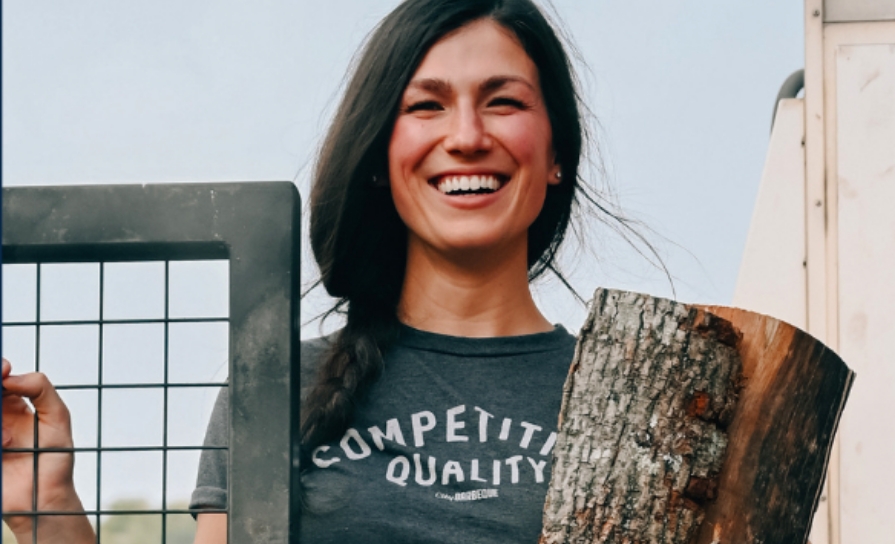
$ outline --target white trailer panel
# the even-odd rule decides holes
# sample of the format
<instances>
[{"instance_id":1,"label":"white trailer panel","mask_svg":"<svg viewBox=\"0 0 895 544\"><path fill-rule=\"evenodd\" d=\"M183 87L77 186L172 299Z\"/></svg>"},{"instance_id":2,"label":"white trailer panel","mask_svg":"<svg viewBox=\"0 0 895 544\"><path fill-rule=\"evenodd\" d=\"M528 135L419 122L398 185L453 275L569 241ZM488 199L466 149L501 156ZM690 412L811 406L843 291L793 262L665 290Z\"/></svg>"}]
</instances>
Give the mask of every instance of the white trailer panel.
<instances>
[{"instance_id":1,"label":"white trailer panel","mask_svg":"<svg viewBox=\"0 0 895 544\"><path fill-rule=\"evenodd\" d=\"M895 487L895 471L892 464L895 453L895 394L895 349L892 342L895 330L895 169L895 44L844 45L837 48L836 61L838 228L838 261L839 353L858 374L841 424L840 477L842 543L880 542L884 535L895 535L892 491Z\"/></svg>"}]
</instances>

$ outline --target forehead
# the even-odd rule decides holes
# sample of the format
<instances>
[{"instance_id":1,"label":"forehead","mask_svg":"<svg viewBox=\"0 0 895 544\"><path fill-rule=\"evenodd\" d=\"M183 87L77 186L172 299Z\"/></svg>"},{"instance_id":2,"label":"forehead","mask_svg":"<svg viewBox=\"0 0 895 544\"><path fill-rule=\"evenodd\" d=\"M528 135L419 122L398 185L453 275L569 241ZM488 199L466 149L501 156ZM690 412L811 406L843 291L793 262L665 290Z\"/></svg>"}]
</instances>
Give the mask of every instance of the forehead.
<instances>
[{"instance_id":1,"label":"forehead","mask_svg":"<svg viewBox=\"0 0 895 544\"><path fill-rule=\"evenodd\" d=\"M512 32L490 19L481 19L468 24L442 38L429 50L414 75L413 79L433 78L446 80L456 85L461 85L465 82L475 83L496 75L522 77L535 87L539 86L537 68Z\"/></svg>"}]
</instances>

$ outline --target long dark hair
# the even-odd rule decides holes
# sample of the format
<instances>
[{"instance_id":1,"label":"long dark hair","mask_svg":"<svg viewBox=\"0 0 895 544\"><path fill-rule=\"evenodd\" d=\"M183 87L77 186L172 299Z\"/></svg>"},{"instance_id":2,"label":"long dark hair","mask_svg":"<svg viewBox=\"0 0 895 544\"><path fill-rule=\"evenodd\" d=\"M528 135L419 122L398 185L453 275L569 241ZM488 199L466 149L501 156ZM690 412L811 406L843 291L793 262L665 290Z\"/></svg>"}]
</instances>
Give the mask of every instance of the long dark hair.
<instances>
[{"instance_id":1,"label":"long dark hair","mask_svg":"<svg viewBox=\"0 0 895 544\"><path fill-rule=\"evenodd\" d=\"M304 452L340 437L351 423L355 408L382 370L384 352L394 343L400 329L396 313L405 271L407 232L396 211L389 192L373 180L387 177L387 149L403 91L429 49L444 36L476 20L488 18L512 31L538 69L543 96L552 129L554 154L562 174L561 184L548 186L544 207L528 231L528 272L530 281L551 269L567 228L579 186L578 171L584 137L580 105L570 60L550 23L530 0L406 0L385 18L374 31L361 54L321 150L310 196L310 239L324 287L347 314L346 325L337 335L302 408L301 428Z\"/></svg>"}]
</instances>

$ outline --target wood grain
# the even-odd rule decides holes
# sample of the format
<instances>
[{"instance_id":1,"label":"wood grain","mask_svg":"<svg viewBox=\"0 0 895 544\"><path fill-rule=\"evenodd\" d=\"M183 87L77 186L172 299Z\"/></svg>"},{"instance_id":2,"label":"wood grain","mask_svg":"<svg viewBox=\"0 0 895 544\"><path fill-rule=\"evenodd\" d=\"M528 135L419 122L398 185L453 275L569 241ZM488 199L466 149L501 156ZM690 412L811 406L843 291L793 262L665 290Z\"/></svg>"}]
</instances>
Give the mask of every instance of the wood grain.
<instances>
[{"instance_id":1,"label":"wood grain","mask_svg":"<svg viewBox=\"0 0 895 544\"><path fill-rule=\"evenodd\" d=\"M836 429L855 375L834 352L803 331L771 317L739 309L713 306L704 309L731 322L744 335L740 347L745 383L728 432L731 445L720 475L717 500L707 506L706 517L697 540L698 544L725 543L786 543L803 544L807 541L812 519L817 507Z\"/></svg>"},{"instance_id":2,"label":"wood grain","mask_svg":"<svg viewBox=\"0 0 895 544\"><path fill-rule=\"evenodd\" d=\"M805 333L770 317L735 309L690 305L636 293L601 289L596 292L564 390L551 482L545 505L542 544L579 543L806 543L835 429L854 375L836 355Z\"/></svg>"}]
</instances>

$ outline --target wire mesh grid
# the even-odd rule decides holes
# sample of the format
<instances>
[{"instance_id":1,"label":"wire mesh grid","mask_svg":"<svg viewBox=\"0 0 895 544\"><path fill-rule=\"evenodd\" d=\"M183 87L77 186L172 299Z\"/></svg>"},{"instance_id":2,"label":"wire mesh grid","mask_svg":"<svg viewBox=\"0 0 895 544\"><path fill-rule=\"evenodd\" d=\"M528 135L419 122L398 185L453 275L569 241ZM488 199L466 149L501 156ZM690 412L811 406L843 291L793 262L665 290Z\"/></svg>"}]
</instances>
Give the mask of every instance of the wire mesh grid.
<instances>
[{"instance_id":1,"label":"wire mesh grid","mask_svg":"<svg viewBox=\"0 0 895 544\"><path fill-rule=\"evenodd\" d=\"M57 385L82 387L59 391L73 412L75 446L89 448L75 453L75 481L93 520L103 527L102 542L112 544L111 525L128 518L127 509L105 504L119 487L133 488L153 472L155 504L131 508L141 512L129 518L145 521L164 515L168 530L182 520L194 525L188 514L171 500L181 480L192 490L196 471L177 469L183 459L197 456L198 444L176 439L185 420L199 421L195 437L202 437L209 417L184 405L191 393L227 382L229 450L215 464L226 465L227 531L230 542L266 542L284 544L298 540L300 515L298 456L300 375L298 369L300 302L300 197L291 182L216 183L3 187L2 256L5 264L41 266L40 320L35 313L36 299L18 305L32 308L30 316L5 316L10 337L18 335L25 356L3 348L18 374L29 369L21 363L40 348L40 367ZM151 317L115 314L115 263L159 262L168 267L170 295L166 297L163 280L154 299L170 302L167 315L163 308ZM174 301L191 298L177 295L177 268L185 261L228 261L229 307L223 314L181 313ZM198 336L189 327L215 327L217 322L199 322L200 318L221 319L229 328L226 358L226 377L178 379L177 338ZM50 313L49 278L63 267L91 264L96 269L93 287L59 289L63 295L78 299L67 308L94 307L93 315L72 317ZM168 374L150 378L137 373L151 364L129 364L123 375L117 375L112 344L132 358L158 352L138 346L152 328L164 339L167 327L167 348ZM97 377L89 383L74 371L76 354L89 354L96 362L81 374ZM158 405L155 423L136 420L135 413L152 402ZM151 424L158 439L153 444L134 442L133 436L147 436ZM196 368L194 358L214 350L197 349L189 353L187 368ZM142 332L113 343L125 328L141 328ZM92 406L89 416L78 417L77 405ZM205 281L185 287L187 293L204 289ZM133 291L140 296L154 290L142 285ZM166 485L165 513L159 492ZM154 542L142 538L126 540L132 544ZM103 267L103 289L99 290L99 267ZM78 427L89 419L94 430ZM10 303L9 289L4 294L4 307ZM101 290L103 315L98 315ZM88 291L97 302L86 302ZM167 401L168 417L162 422Z\"/></svg>"},{"instance_id":2,"label":"wire mesh grid","mask_svg":"<svg viewBox=\"0 0 895 544\"><path fill-rule=\"evenodd\" d=\"M228 260L139 262L51 263L4 265L3 343L5 356L14 362L16 373L31 370L45 372L70 408L75 443L73 448L41 448L36 418L33 448L8 448L3 451L33 456L31 511L5 512L5 516L28 515L35 519L32 542L37 543L41 516L72 515L67 511L39 510L38 482L41 457L55 453L75 455L75 482L86 512L95 528L98 542L113 544L126 541L128 532L141 532L141 541L174 544L192 541L193 524L182 522L196 511L188 509L185 496L194 484L200 451L227 447L202 445L204 428L212 402L226 382L229 331Z\"/></svg>"}]
</instances>

